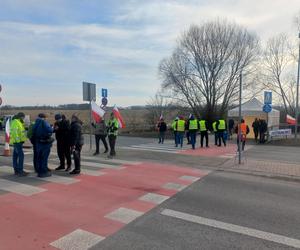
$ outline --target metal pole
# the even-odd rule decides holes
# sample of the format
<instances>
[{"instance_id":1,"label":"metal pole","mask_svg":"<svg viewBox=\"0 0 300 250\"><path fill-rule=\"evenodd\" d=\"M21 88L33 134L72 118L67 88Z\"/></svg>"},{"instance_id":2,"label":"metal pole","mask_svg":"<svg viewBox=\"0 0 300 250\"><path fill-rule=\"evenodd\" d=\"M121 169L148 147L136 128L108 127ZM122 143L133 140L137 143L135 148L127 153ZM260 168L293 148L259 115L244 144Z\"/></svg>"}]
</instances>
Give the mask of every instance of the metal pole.
<instances>
[{"instance_id":1,"label":"metal pole","mask_svg":"<svg viewBox=\"0 0 300 250\"><path fill-rule=\"evenodd\" d=\"M92 109L91 100L90 103L90 150L92 150Z\"/></svg>"},{"instance_id":2,"label":"metal pole","mask_svg":"<svg viewBox=\"0 0 300 250\"><path fill-rule=\"evenodd\" d=\"M239 160L239 164L241 164L241 126L242 112L241 108L242 104L241 105L242 101L242 72L240 75L240 84L239 88L240 86L239 97L239 113L238 130L238 146Z\"/></svg>"},{"instance_id":3,"label":"metal pole","mask_svg":"<svg viewBox=\"0 0 300 250\"><path fill-rule=\"evenodd\" d=\"M295 140L297 140L298 126L299 107L299 83L300 67L300 42L299 40L299 45L298 62L298 72L297 77L296 94L296 104L295 117L296 121L295 126ZM298 37L300 40L300 34L299 32Z\"/></svg>"}]
</instances>

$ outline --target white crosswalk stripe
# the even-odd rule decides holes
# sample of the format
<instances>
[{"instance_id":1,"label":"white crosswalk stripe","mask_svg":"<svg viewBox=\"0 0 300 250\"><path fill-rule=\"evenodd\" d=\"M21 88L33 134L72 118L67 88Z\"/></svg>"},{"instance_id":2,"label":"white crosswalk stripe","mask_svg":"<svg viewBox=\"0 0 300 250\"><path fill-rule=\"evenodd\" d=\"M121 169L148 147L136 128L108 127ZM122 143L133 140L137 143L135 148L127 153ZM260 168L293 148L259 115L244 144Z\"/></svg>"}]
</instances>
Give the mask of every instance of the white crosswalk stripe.
<instances>
[{"instance_id":1,"label":"white crosswalk stripe","mask_svg":"<svg viewBox=\"0 0 300 250\"><path fill-rule=\"evenodd\" d=\"M169 141L163 144L159 144L156 142L149 143L143 144L132 145L126 146L121 147L121 148L126 149L128 149L140 151L162 152L166 153L170 153L175 154L181 151L182 150L186 150L191 148L191 146L189 145L184 144L182 148L180 146L176 147L175 146L173 142Z\"/></svg>"},{"instance_id":2,"label":"white crosswalk stripe","mask_svg":"<svg viewBox=\"0 0 300 250\"><path fill-rule=\"evenodd\" d=\"M0 189L6 191L14 193L25 196L29 196L40 193L46 191L46 189L45 189L31 185L24 184L16 182L17 181L12 181L4 179L0 179ZM22 178L21 176L20 178Z\"/></svg>"}]
</instances>

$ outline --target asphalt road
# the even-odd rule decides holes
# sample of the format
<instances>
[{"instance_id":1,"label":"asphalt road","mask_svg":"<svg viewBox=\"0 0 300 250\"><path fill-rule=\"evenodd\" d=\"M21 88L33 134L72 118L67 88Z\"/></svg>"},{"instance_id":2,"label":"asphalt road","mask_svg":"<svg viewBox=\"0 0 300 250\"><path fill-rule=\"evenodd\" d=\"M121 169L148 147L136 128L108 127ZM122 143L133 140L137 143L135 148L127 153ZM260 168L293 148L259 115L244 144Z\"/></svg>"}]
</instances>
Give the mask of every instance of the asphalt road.
<instances>
[{"instance_id":1,"label":"asphalt road","mask_svg":"<svg viewBox=\"0 0 300 250\"><path fill-rule=\"evenodd\" d=\"M136 220L114 235L101 242L92 249L144 249L218 249L296 249L300 241L300 187L298 183L278 181L265 178L228 173L214 172L165 202L155 209ZM234 232L230 231L231 226L226 224L225 229L196 223L198 217L217 221L217 225L227 223L243 227ZM161 214L165 211L174 211L196 216L192 222ZM288 237L291 242L296 239L296 248L275 241L283 242L282 236ZM260 230L257 237L247 235L247 231ZM270 234L274 237L269 240L264 239Z\"/></svg>"}]
</instances>

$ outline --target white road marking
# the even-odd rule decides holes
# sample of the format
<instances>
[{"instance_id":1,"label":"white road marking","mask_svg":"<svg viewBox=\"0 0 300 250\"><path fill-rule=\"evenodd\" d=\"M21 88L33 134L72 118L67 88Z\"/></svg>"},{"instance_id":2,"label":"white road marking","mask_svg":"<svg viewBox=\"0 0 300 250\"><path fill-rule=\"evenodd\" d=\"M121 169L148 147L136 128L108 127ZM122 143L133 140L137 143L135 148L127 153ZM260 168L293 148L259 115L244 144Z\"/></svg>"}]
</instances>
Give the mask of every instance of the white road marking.
<instances>
[{"instance_id":1,"label":"white road marking","mask_svg":"<svg viewBox=\"0 0 300 250\"><path fill-rule=\"evenodd\" d=\"M180 191L187 187L187 186L182 184L176 183L166 183L163 187L163 188L168 189Z\"/></svg>"},{"instance_id":2,"label":"white road marking","mask_svg":"<svg viewBox=\"0 0 300 250\"><path fill-rule=\"evenodd\" d=\"M81 159L86 160L91 160L99 162L101 165L101 163L108 164L113 163L111 164L116 164L120 165L124 164L131 165L137 165L141 164L141 162L125 160L117 159L113 158L113 159L108 158L104 158L88 156L82 156Z\"/></svg>"},{"instance_id":3,"label":"white road marking","mask_svg":"<svg viewBox=\"0 0 300 250\"><path fill-rule=\"evenodd\" d=\"M186 221L215 228L224 230L236 233L253 237L261 239L296 248L300 248L300 240L280 235L267 232L246 227L236 225L215 220L189 214L181 212L168 209L164 209L160 214L172 217Z\"/></svg>"},{"instance_id":4,"label":"white road marking","mask_svg":"<svg viewBox=\"0 0 300 250\"><path fill-rule=\"evenodd\" d=\"M120 147L123 149L127 149L140 151L144 151L157 152L170 153L177 154L177 151L173 151L163 150L156 149L142 148L137 148L126 146L124 147Z\"/></svg>"},{"instance_id":5,"label":"white road marking","mask_svg":"<svg viewBox=\"0 0 300 250\"><path fill-rule=\"evenodd\" d=\"M105 216L106 218L124 223L125 224L127 224L144 214L143 212L137 211L132 209L124 208L120 207L122 208L117 209L110 213Z\"/></svg>"},{"instance_id":6,"label":"white road marking","mask_svg":"<svg viewBox=\"0 0 300 250\"><path fill-rule=\"evenodd\" d=\"M189 181L194 182L200 179L199 177L191 176L182 176L178 179Z\"/></svg>"},{"instance_id":7,"label":"white road marking","mask_svg":"<svg viewBox=\"0 0 300 250\"><path fill-rule=\"evenodd\" d=\"M111 165L103 163L97 162L81 161L81 165L84 167L92 167L103 168L114 169L118 169L122 167L115 165Z\"/></svg>"},{"instance_id":8,"label":"white road marking","mask_svg":"<svg viewBox=\"0 0 300 250\"><path fill-rule=\"evenodd\" d=\"M99 235L86 231L79 229L77 229L71 233L49 244L52 246L57 248L61 250L87 250L101 241L105 239L105 238Z\"/></svg>"},{"instance_id":9,"label":"white road marking","mask_svg":"<svg viewBox=\"0 0 300 250\"><path fill-rule=\"evenodd\" d=\"M86 174L84 175L95 176L100 176L106 174L100 171L91 170L83 169L81 167L81 173Z\"/></svg>"},{"instance_id":10,"label":"white road marking","mask_svg":"<svg viewBox=\"0 0 300 250\"><path fill-rule=\"evenodd\" d=\"M0 179L0 189L6 191L18 194L25 196L29 196L46 191L46 189L40 188L35 186L19 183L17 182L4 179ZM20 177L18 178L22 178L24 177Z\"/></svg>"},{"instance_id":11,"label":"white road marking","mask_svg":"<svg viewBox=\"0 0 300 250\"><path fill-rule=\"evenodd\" d=\"M169 196L162 195L154 193L147 193L147 194L139 198L139 200L145 201L156 204L159 204L170 198Z\"/></svg>"}]
</instances>

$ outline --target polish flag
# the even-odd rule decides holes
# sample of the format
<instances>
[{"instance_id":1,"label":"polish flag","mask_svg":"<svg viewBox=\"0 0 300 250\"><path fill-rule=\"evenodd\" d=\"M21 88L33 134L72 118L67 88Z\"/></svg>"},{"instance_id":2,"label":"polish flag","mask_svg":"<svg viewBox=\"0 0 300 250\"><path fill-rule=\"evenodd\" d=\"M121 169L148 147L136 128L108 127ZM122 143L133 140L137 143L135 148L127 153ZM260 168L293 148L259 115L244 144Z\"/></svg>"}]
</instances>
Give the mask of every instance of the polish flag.
<instances>
[{"instance_id":1,"label":"polish flag","mask_svg":"<svg viewBox=\"0 0 300 250\"><path fill-rule=\"evenodd\" d=\"M91 103L92 114L93 118L95 121L96 122L100 122L102 119L105 113L106 112L93 101Z\"/></svg>"},{"instance_id":2,"label":"polish flag","mask_svg":"<svg viewBox=\"0 0 300 250\"><path fill-rule=\"evenodd\" d=\"M120 112L116 106L116 104L113 109L113 112L115 117L118 121L120 129L121 128L125 128L125 123L120 113Z\"/></svg>"},{"instance_id":3,"label":"polish flag","mask_svg":"<svg viewBox=\"0 0 300 250\"><path fill-rule=\"evenodd\" d=\"M10 140L10 121L11 120L7 119L5 129L5 142L9 144Z\"/></svg>"},{"instance_id":4,"label":"polish flag","mask_svg":"<svg viewBox=\"0 0 300 250\"><path fill-rule=\"evenodd\" d=\"M286 122L291 125L295 125L296 123L296 119L289 115L286 115Z\"/></svg>"}]
</instances>

